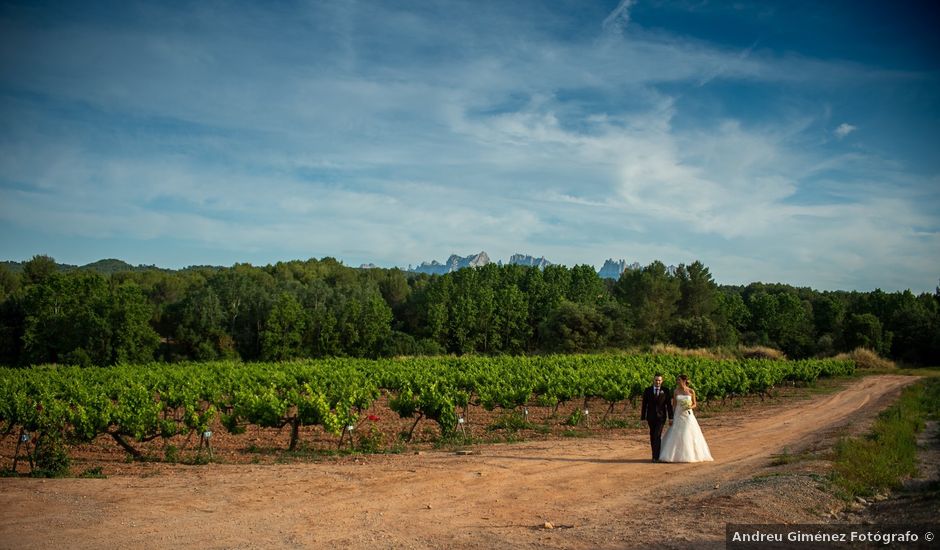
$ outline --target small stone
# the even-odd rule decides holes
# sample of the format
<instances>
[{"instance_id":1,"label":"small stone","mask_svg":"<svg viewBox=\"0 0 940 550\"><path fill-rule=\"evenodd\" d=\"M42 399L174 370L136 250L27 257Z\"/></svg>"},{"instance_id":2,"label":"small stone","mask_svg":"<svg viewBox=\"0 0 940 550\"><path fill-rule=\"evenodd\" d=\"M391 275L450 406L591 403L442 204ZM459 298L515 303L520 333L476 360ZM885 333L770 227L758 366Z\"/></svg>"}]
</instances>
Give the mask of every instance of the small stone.
<instances>
[{"instance_id":1,"label":"small stone","mask_svg":"<svg viewBox=\"0 0 940 550\"><path fill-rule=\"evenodd\" d=\"M431 504L427 504L426 507L426 509L432 509L432 508Z\"/></svg>"},{"instance_id":2,"label":"small stone","mask_svg":"<svg viewBox=\"0 0 940 550\"><path fill-rule=\"evenodd\" d=\"M856 502L863 505L867 505L868 503L865 498L860 497L856 497Z\"/></svg>"},{"instance_id":3,"label":"small stone","mask_svg":"<svg viewBox=\"0 0 940 550\"><path fill-rule=\"evenodd\" d=\"M460 450L455 452L456 455L463 455L461 456L467 455L471 455L475 453L471 450Z\"/></svg>"},{"instance_id":4,"label":"small stone","mask_svg":"<svg viewBox=\"0 0 940 550\"><path fill-rule=\"evenodd\" d=\"M719 489L720 485L720 483L716 483L714 486L714 489Z\"/></svg>"},{"instance_id":5,"label":"small stone","mask_svg":"<svg viewBox=\"0 0 940 550\"><path fill-rule=\"evenodd\" d=\"M553 523L549 522L545 522L543 526L544 529L548 529L549 530L554 529L554 527Z\"/></svg>"}]
</instances>

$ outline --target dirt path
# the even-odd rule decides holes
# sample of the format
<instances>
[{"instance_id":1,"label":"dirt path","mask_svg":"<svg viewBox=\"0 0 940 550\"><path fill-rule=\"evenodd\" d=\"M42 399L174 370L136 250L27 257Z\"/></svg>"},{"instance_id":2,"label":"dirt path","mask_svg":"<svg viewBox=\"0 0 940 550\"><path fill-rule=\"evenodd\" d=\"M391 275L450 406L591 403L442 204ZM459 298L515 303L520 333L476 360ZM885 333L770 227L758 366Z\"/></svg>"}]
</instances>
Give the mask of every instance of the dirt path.
<instances>
[{"instance_id":1,"label":"dirt path","mask_svg":"<svg viewBox=\"0 0 940 550\"><path fill-rule=\"evenodd\" d=\"M844 390L783 407L771 407L746 415L731 413L700 420L716 462L703 464L653 464L648 461L648 442L644 433L604 439L567 439L480 447L467 457L448 452L368 456L356 462L285 465L255 465L165 466L154 476L56 480L0 479L0 548L157 548L180 547L219 548L504 548L620 548L644 545L651 537L721 546L725 521L745 521L753 511L733 509L717 515L702 507L703 499L716 488L749 479L767 465L772 454L811 447L824 437L870 419L913 379L905 376L871 376L853 382ZM544 529L544 522L553 522L555 529Z\"/></svg>"}]
</instances>

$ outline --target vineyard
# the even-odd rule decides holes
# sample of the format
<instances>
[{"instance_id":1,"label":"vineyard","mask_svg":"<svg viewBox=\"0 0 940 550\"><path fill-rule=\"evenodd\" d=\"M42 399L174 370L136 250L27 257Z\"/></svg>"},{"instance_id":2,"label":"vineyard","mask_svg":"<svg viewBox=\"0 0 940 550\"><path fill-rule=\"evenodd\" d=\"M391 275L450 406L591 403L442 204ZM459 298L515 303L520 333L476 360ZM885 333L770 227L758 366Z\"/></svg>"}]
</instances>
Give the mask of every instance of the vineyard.
<instances>
[{"instance_id":1,"label":"vineyard","mask_svg":"<svg viewBox=\"0 0 940 550\"><path fill-rule=\"evenodd\" d=\"M624 355L608 354L523 357L443 357L372 360L342 359L271 363L212 362L206 363L132 365L98 368L47 366L24 369L0 369L0 428L4 437L17 436L16 456L27 456L51 445L61 447L89 442L103 435L134 457L141 457L139 444L161 438L165 440L181 435L194 436L209 450L213 430L222 429L234 435L249 429L290 429L289 449L294 449L301 440L301 427L312 427L338 447L351 442L364 423L375 419L376 406L384 408L383 412L407 421L408 428L390 437L410 440L419 421L433 421L442 439L464 430L474 417L474 410L503 410L528 415L530 409L544 411L543 417L551 417L562 404L578 403L578 412L589 413L589 403L603 414L612 411L617 404L638 399L655 372L662 372L669 381L682 372L689 375L702 401L752 394L764 395L775 386L786 383L811 383L821 377L853 374L855 363L830 359L791 361L759 359L728 360L660 355Z\"/></svg>"}]
</instances>

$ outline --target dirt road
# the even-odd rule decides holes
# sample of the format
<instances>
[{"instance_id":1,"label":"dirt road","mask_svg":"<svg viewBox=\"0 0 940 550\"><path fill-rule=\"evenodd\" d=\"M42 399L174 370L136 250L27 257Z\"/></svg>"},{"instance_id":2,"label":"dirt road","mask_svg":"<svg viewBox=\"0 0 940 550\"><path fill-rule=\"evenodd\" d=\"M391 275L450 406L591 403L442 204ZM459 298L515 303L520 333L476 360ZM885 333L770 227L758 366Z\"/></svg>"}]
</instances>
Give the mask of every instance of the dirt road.
<instances>
[{"instance_id":1,"label":"dirt road","mask_svg":"<svg viewBox=\"0 0 940 550\"><path fill-rule=\"evenodd\" d=\"M0 548L167 548L171 547L236 548L620 548L647 545L654 537L666 546L722 546L725 521L795 521L806 516L806 510L787 510L785 506L713 506L718 491L731 501L781 451L797 452L850 427L867 422L914 379L902 376L872 376L854 381L841 391L785 405L769 405L746 414L728 413L700 420L716 462L701 464L651 464L646 436L640 432L614 438L568 439L477 447L471 456L429 451L421 454L366 456L358 461L289 465L252 465L166 466L155 470L157 475L63 480L0 479Z\"/></svg>"}]
</instances>

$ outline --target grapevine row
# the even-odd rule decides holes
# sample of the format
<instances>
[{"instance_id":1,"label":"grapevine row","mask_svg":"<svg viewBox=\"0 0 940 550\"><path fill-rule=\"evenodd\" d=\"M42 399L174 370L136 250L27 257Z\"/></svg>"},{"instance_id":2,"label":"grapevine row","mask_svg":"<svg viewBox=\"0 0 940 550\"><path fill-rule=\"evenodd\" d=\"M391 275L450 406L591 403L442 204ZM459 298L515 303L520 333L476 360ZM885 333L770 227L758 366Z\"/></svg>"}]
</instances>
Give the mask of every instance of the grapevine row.
<instances>
[{"instance_id":1,"label":"grapevine row","mask_svg":"<svg viewBox=\"0 0 940 550\"><path fill-rule=\"evenodd\" d=\"M300 427L316 425L340 438L362 420L362 416L383 393L388 396L388 407L403 418L435 420L444 436L453 433L469 405L509 409L531 404L550 408L577 399L601 399L610 405L639 397L655 372L662 372L669 381L682 372L689 375L701 398L706 401L731 395L761 394L786 381L813 383L819 377L849 375L855 370L853 362L829 359L793 361L757 359L732 360L656 355L625 355L608 354L523 357L442 357L365 360L347 358L274 363L227 362L135 365L95 368L46 366L23 369L0 369L0 429L5 436L14 433L56 434L71 442L88 442L103 434L111 437L131 454L139 454L132 443L188 433L204 434L216 418L232 433L240 433L248 425L291 429L290 449L297 445Z\"/></svg>"}]
</instances>

